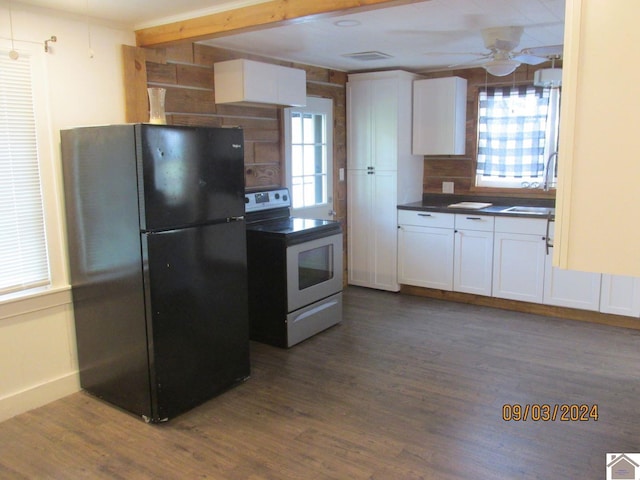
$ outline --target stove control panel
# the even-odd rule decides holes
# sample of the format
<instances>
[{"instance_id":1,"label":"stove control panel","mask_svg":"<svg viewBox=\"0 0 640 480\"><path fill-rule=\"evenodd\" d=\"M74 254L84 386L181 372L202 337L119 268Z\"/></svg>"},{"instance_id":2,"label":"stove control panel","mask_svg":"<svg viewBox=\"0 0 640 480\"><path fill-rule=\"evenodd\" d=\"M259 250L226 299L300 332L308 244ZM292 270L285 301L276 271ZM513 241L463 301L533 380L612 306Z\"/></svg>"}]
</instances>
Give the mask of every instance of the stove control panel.
<instances>
[{"instance_id":1,"label":"stove control panel","mask_svg":"<svg viewBox=\"0 0 640 480\"><path fill-rule=\"evenodd\" d=\"M287 188L280 188L276 189L261 191L245 192L245 212L248 213L271 209L286 207L291 207L291 201L289 193Z\"/></svg>"}]
</instances>

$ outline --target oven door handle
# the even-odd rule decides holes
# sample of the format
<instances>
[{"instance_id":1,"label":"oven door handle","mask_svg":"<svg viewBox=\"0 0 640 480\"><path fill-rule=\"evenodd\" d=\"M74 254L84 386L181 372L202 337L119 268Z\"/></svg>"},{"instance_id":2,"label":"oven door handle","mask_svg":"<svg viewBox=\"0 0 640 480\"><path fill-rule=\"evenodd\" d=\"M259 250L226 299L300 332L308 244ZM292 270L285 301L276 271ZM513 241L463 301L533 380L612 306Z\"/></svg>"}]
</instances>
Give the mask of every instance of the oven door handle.
<instances>
[{"instance_id":1,"label":"oven door handle","mask_svg":"<svg viewBox=\"0 0 640 480\"><path fill-rule=\"evenodd\" d=\"M316 314L328 308L335 306L338 302L336 299L331 301L315 307L305 312L298 316L294 319L294 323L305 319L306 318Z\"/></svg>"}]
</instances>

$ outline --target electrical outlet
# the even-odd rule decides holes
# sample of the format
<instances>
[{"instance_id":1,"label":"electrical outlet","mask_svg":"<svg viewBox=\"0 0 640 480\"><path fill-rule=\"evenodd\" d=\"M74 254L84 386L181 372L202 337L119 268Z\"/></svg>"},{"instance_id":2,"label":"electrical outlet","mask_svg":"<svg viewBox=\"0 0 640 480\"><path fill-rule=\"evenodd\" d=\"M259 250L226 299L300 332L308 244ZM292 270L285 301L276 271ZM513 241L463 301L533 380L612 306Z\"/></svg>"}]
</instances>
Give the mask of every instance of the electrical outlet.
<instances>
[{"instance_id":1,"label":"electrical outlet","mask_svg":"<svg viewBox=\"0 0 640 480\"><path fill-rule=\"evenodd\" d=\"M339 171L339 181L341 181L341 182L345 180L345 170L344 168L340 168Z\"/></svg>"},{"instance_id":2,"label":"electrical outlet","mask_svg":"<svg viewBox=\"0 0 640 480\"><path fill-rule=\"evenodd\" d=\"M444 193L448 193L453 194L454 192L454 182L442 182L442 192Z\"/></svg>"}]
</instances>

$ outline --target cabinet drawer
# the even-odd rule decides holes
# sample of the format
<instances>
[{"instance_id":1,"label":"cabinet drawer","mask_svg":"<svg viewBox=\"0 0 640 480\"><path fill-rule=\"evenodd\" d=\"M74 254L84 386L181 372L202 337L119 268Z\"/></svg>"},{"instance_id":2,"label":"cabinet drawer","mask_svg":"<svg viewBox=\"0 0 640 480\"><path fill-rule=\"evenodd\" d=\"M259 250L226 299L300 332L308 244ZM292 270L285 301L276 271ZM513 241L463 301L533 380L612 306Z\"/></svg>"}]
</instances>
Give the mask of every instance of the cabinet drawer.
<instances>
[{"instance_id":1,"label":"cabinet drawer","mask_svg":"<svg viewBox=\"0 0 640 480\"><path fill-rule=\"evenodd\" d=\"M527 234L546 235L546 219L534 219L518 217L507 217L497 216L495 219L495 232Z\"/></svg>"},{"instance_id":2,"label":"cabinet drawer","mask_svg":"<svg viewBox=\"0 0 640 480\"><path fill-rule=\"evenodd\" d=\"M467 214L455 214L455 228L458 229L481 231L493 231L494 227L494 216Z\"/></svg>"},{"instance_id":3,"label":"cabinet drawer","mask_svg":"<svg viewBox=\"0 0 640 480\"><path fill-rule=\"evenodd\" d=\"M443 228L454 228L454 215L440 212L434 212L406 210L398 210L398 225L408 225L423 226Z\"/></svg>"}]
</instances>

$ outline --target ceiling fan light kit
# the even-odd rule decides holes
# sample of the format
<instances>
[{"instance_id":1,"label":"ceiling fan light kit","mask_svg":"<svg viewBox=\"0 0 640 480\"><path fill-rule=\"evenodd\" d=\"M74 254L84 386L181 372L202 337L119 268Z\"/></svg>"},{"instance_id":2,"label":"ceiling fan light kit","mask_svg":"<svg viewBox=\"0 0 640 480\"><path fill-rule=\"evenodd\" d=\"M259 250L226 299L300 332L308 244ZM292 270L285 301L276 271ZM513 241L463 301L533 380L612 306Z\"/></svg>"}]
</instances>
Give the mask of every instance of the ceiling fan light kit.
<instances>
[{"instance_id":1,"label":"ceiling fan light kit","mask_svg":"<svg viewBox=\"0 0 640 480\"><path fill-rule=\"evenodd\" d=\"M496 59L486 63L482 65L489 74L500 77L508 75L514 72L515 70L520 64L518 61L510 59Z\"/></svg>"},{"instance_id":2,"label":"ceiling fan light kit","mask_svg":"<svg viewBox=\"0 0 640 480\"><path fill-rule=\"evenodd\" d=\"M534 72L534 85L542 87L560 87L562 83L562 68L547 68L545 69L541 69Z\"/></svg>"}]
</instances>

